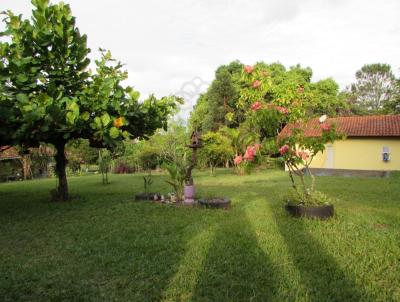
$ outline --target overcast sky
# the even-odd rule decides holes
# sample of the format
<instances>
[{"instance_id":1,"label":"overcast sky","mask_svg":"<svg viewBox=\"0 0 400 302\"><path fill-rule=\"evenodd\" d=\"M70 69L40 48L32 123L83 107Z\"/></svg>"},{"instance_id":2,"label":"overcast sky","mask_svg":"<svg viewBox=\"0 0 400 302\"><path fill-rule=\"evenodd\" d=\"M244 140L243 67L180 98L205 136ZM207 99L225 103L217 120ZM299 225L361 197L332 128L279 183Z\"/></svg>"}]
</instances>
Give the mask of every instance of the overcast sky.
<instances>
[{"instance_id":1,"label":"overcast sky","mask_svg":"<svg viewBox=\"0 0 400 302\"><path fill-rule=\"evenodd\" d=\"M129 74L129 84L133 85L144 96L152 92L159 96L185 91L188 104L185 109L186 113L194 101L196 90L204 90L206 86L213 78L215 69L220 65L238 59L247 65L261 60L269 63L278 61L288 67L297 63L313 68L313 81L328 77L334 78L343 89L353 81L356 70L366 63L389 63L398 76L400 65L400 0L365 1L361 0L337 0L333 1L313 0L261 0L257 1L245 0L149 0L143 1L121 0L108 1L102 0L91 1L75 0L67 0L77 18L77 25L83 33L88 34L88 44L92 50L91 57L95 59L98 55L97 49L100 47L112 50L113 56L125 63ZM8 9L28 17L32 8L29 0L1 0L0 10ZM188 85L196 78L195 85Z\"/></svg>"}]
</instances>

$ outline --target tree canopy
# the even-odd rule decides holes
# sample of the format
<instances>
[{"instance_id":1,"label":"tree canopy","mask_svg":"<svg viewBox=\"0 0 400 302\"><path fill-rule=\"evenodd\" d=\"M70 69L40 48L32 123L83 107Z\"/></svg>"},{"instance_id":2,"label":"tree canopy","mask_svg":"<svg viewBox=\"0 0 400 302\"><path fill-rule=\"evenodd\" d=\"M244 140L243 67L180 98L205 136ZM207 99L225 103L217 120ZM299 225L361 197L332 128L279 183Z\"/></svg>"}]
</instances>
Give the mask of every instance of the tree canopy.
<instances>
[{"instance_id":1,"label":"tree canopy","mask_svg":"<svg viewBox=\"0 0 400 302\"><path fill-rule=\"evenodd\" d=\"M390 104L393 103L399 94L398 86L390 65L377 63L378 64L370 64L364 65L361 69L356 72L356 82L351 85L350 91L354 94L355 100L355 104L359 106L364 111L371 113L376 113L383 110L385 108L390 108Z\"/></svg>"},{"instance_id":2,"label":"tree canopy","mask_svg":"<svg viewBox=\"0 0 400 302\"><path fill-rule=\"evenodd\" d=\"M196 105L190 117L189 123L192 129L198 129L204 132L211 131L217 131L220 127L227 126L233 128L239 127L246 119L245 113L250 105L248 100L256 98L260 101L271 103L275 101L282 102L288 102L294 98L300 89L317 100L310 109L309 115L318 116L324 113L333 116L348 108L344 99L339 93L339 85L331 78L326 79L315 82L311 82L312 72L310 67L305 68L298 65L286 69L281 63L268 64L263 62L259 62L253 66L246 66L238 61L234 61L229 64L220 66L215 73L215 78L206 93L200 96ZM259 85L256 89L247 83L248 77L252 77L254 85Z\"/></svg>"}]
</instances>

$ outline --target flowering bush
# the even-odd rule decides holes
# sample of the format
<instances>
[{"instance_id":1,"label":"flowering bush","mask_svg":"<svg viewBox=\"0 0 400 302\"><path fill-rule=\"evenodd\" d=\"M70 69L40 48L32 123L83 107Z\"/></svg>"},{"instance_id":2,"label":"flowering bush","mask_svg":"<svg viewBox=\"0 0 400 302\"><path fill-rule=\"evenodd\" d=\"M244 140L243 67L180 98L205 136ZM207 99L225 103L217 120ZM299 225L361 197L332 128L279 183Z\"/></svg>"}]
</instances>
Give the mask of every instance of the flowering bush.
<instances>
[{"instance_id":1,"label":"flowering bush","mask_svg":"<svg viewBox=\"0 0 400 302\"><path fill-rule=\"evenodd\" d=\"M253 144L255 145L251 145L247 146L246 150L244 154L245 155L237 155L234 159L234 163L240 175L242 175L246 173L249 174L254 164L255 158L257 154L261 147L261 144Z\"/></svg>"},{"instance_id":2,"label":"flowering bush","mask_svg":"<svg viewBox=\"0 0 400 302\"><path fill-rule=\"evenodd\" d=\"M317 154L324 151L326 143L332 142L339 137L335 130L335 126L327 122L325 117L318 126L320 135L312 137L305 135L304 130L314 111L320 102L319 97L310 86L310 82L306 81L302 77L298 77L295 72L287 74L288 78L282 79L279 85L275 85L271 77L271 72L266 65L257 64L253 66L245 66L242 73L242 86L238 108L246 112L246 120L249 129L258 134L258 138L268 144L272 138L289 171L289 175L299 203L308 204L317 204L319 199L323 203L327 200L315 190L315 180L309 168L312 161ZM257 151L253 146L249 146L244 155L238 155L234 162L243 171L244 167L251 166ZM278 140L274 140L278 133L288 124L293 125L289 134L285 136L278 136ZM312 176L312 184L308 186L304 178L306 172ZM295 180L296 176L300 180L298 185Z\"/></svg>"},{"instance_id":3,"label":"flowering bush","mask_svg":"<svg viewBox=\"0 0 400 302\"><path fill-rule=\"evenodd\" d=\"M320 134L315 136L306 136L304 132L306 121L302 122L299 121L297 124L292 124L289 128L289 133L285 133L283 137L279 137L278 141L280 145L279 152L286 164L293 187L297 194L296 202L305 205L314 205L328 202L326 198L320 198L322 193L315 191L315 178L309 169L310 165L314 158L318 153L323 152L327 143L332 143L342 136L336 132L336 127L324 121L319 124ZM310 186L307 184L304 178L306 173L310 175L312 179ZM300 177L300 184L296 184L294 176Z\"/></svg>"}]
</instances>

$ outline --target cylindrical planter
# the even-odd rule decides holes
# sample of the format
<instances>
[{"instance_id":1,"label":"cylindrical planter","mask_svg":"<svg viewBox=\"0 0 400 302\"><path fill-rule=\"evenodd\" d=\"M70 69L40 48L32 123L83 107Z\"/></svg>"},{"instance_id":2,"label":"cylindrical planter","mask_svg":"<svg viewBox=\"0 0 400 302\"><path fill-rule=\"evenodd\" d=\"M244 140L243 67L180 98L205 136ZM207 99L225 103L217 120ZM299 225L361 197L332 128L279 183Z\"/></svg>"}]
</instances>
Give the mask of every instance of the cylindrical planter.
<instances>
[{"instance_id":1,"label":"cylindrical planter","mask_svg":"<svg viewBox=\"0 0 400 302\"><path fill-rule=\"evenodd\" d=\"M195 186L193 185L185 185L184 188L184 199L193 200L195 196Z\"/></svg>"},{"instance_id":2,"label":"cylindrical planter","mask_svg":"<svg viewBox=\"0 0 400 302\"><path fill-rule=\"evenodd\" d=\"M231 202L231 200L227 198L214 198L210 199L200 199L199 202L200 205L205 207L212 208L221 208L226 209L230 208Z\"/></svg>"},{"instance_id":3,"label":"cylindrical planter","mask_svg":"<svg viewBox=\"0 0 400 302\"><path fill-rule=\"evenodd\" d=\"M310 206L297 205L285 205L286 210L291 216L296 217L304 217L322 219L327 219L333 217L334 213L334 209L333 205Z\"/></svg>"},{"instance_id":4,"label":"cylindrical planter","mask_svg":"<svg viewBox=\"0 0 400 302\"><path fill-rule=\"evenodd\" d=\"M142 193L135 195L135 200L138 201L154 201L154 197L155 195L159 196L162 194L154 193Z\"/></svg>"}]
</instances>

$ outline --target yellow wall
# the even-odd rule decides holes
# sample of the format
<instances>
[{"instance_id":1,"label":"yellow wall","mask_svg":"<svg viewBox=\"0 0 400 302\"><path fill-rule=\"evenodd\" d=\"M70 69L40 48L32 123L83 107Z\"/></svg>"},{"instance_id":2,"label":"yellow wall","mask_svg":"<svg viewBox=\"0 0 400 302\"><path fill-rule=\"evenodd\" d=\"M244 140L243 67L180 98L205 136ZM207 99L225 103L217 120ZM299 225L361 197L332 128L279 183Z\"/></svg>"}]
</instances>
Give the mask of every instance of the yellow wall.
<instances>
[{"instance_id":1,"label":"yellow wall","mask_svg":"<svg viewBox=\"0 0 400 302\"><path fill-rule=\"evenodd\" d=\"M328 168L345 169L368 170L400 170L400 138L383 138L379 139L371 138L348 138L344 140L337 141L332 145L327 145L324 153L321 153L316 156L310 166L313 168ZM390 152L390 159L387 163L382 160L382 155L383 147L388 147ZM329 154L333 155L330 162L328 161ZM329 167L329 163L333 164L333 167ZM328 150L332 147L331 151Z\"/></svg>"}]
</instances>

